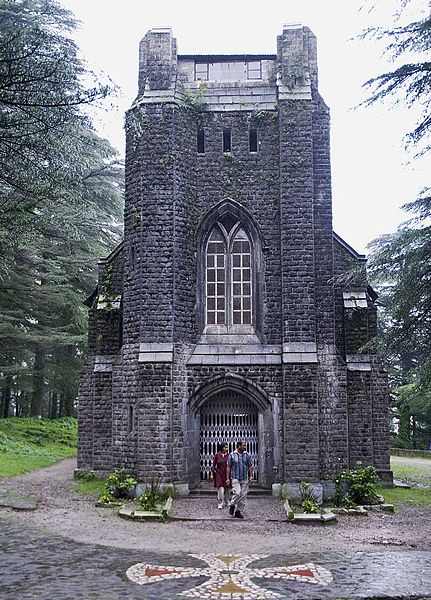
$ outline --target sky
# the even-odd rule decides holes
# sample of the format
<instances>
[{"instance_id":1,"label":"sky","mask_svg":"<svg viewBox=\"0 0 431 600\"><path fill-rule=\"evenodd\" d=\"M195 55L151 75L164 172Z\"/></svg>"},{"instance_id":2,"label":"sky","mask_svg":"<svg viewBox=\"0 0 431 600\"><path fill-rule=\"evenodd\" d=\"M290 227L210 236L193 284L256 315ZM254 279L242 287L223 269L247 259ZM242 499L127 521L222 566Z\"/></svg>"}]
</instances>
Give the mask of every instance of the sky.
<instances>
[{"instance_id":1,"label":"sky","mask_svg":"<svg viewBox=\"0 0 431 600\"><path fill-rule=\"evenodd\" d=\"M299 22L310 27L317 37L320 93L331 110L331 146L334 231L359 252L365 253L367 244L380 235L391 232L409 216L400 207L417 197L418 193L427 183L427 157L416 161L403 148L403 135L413 127L415 116L413 111L400 106L391 110L388 104L356 108L367 95L362 86L366 80L393 67L382 54L382 47L372 42L360 42L354 39L367 25L389 25L398 0L273 0L264 4L241 0L218 0L209 4L192 0L165 0L161 2L138 0L60 0L61 4L72 11L82 24L74 36L89 67L110 77L119 88L117 95L110 100L111 105L96 115L95 124L98 134L108 138L122 155L124 151L123 116L137 94L138 42L148 30L156 26L171 26L178 43L178 54L276 53L276 38L282 31L284 23ZM412 15L417 16L419 8L426 9L427 0L410 0Z\"/></svg>"}]
</instances>

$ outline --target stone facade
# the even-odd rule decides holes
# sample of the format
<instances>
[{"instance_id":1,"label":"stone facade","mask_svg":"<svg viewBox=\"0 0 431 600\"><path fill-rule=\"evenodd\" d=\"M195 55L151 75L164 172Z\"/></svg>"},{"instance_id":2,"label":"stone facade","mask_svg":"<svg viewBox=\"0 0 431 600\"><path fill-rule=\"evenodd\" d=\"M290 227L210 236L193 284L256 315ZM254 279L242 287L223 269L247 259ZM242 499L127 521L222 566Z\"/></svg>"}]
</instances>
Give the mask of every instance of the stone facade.
<instances>
[{"instance_id":1,"label":"stone facade","mask_svg":"<svg viewBox=\"0 0 431 600\"><path fill-rule=\"evenodd\" d=\"M387 376L368 345L376 333L376 296L365 280L365 260L332 231L329 111L318 91L316 39L307 27L286 25L278 38L276 55L204 56L178 55L176 41L168 28L149 31L140 44L139 95L126 116L126 189L124 242L101 264L98 288L89 300L90 312L89 354L82 374L79 401L78 468L105 472L126 466L143 481L156 479L195 486L201 478L203 456L201 412L205 405L227 395L232 398L232 418L215 428L222 437L235 420L235 398L247 399L257 414L255 458L262 486L278 482L329 482L335 469L358 462L375 465L383 479L390 479ZM217 299L218 316L209 316L209 235L216 230L227 237L243 230L252 266L240 276L251 280L241 290L251 289L249 300L234 299L234 251L224 251L223 300ZM241 424L234 434L242 438Z\"/></svg>"}]
</instances>

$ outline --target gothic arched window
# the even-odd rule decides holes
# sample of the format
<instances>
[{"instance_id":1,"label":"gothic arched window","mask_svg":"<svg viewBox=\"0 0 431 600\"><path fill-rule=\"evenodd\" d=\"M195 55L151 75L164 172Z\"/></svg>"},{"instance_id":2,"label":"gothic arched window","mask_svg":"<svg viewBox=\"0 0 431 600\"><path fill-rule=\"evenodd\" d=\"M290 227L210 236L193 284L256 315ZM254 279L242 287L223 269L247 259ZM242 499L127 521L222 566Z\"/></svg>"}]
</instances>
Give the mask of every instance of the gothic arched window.
<instances>
[{"instance_id":1,"label":"gothic arched window","mask_svg":"<svg viewBox=\"0 0 431 600\"><path fill-rule=\"evenodd\" d=\"M205 284L206 302L206 325L220 325L224 326L237 325L244 325L251 326L253 322L253 307L252 246L249 237L241 224L237 221L228 232L222 223L218 223L213 227L207 240L205 256L206 256Z\"/></svg>"}]
</instances>

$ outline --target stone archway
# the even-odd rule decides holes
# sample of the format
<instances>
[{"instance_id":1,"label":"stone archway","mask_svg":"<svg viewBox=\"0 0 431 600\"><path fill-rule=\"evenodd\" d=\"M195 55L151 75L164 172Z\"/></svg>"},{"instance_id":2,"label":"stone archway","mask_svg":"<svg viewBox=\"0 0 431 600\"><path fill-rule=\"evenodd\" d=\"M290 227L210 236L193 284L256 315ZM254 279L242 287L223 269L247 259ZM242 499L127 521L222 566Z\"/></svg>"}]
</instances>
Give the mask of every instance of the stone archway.
<instances>
[{"instance_id":1,"label":"stone archway","mask_svg":"<svg viewBox=\"0 0 431 600\"><path fill-rule=\"evenodd\" d=\"M237 374L227 373L206 380L191 393L188 408L189 415L187 436L188 442L187 460L190 485L196 484L202 479L207 479L212 458L218 443L226 440L233 451L237 439L244 438L253 457L256 469L256 478L260 485L268 486L273 483L274 451L274 422L271 402L266 392L259 386Z\"/></svg>"}]
</instances>

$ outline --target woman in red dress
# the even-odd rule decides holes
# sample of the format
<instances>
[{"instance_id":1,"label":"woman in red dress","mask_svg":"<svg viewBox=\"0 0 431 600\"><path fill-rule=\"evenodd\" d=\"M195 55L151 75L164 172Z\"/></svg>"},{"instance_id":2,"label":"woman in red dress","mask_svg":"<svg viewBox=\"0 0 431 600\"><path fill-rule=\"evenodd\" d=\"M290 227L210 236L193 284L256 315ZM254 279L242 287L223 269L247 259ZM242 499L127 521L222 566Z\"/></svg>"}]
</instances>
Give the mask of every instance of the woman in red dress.
<instances>
[{"instance_id":1,"label":"woman in red dress","mask_svg":"<svg viewBox=\"0 0 431 600\"><path fill-rule=\"evenodd\" d=\"M222 509L224 506L228 506L228 487L226 483L227 475L227 466L229 454L228 444L224 443L225 444L219 444L217 453L215 454L212 467L212 471L214 475L214 485L218 490L218 509Z\"/></svg>"}]
</instances>

